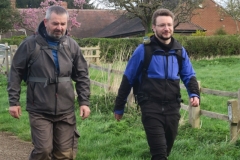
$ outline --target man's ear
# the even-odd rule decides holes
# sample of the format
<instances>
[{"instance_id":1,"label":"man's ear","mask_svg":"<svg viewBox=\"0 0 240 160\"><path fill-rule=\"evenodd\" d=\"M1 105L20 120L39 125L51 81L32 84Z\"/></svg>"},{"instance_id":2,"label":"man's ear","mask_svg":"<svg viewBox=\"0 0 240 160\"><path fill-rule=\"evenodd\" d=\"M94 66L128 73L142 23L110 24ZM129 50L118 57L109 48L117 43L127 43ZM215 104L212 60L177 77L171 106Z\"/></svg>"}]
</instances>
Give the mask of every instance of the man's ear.
<instances>
[{"instance_id":1,"label":"man's ear","mask_svg":"<svg viewBox=\"0 0 240 160\"><path fill-rule=\"evenodd\" d=\"M46 19L43 20L45 27L46 27L48 20Z\"/></svg>"},{"instance_id":2,"label":"man's ear","mask_svg":"<svg viewBox=\"0 0 240 160\"><path fill-rule=\"evenodd\" d=\"M152 24L152 32L155 33L155 28L156 26Z\"/></svg>"}]
</instances>

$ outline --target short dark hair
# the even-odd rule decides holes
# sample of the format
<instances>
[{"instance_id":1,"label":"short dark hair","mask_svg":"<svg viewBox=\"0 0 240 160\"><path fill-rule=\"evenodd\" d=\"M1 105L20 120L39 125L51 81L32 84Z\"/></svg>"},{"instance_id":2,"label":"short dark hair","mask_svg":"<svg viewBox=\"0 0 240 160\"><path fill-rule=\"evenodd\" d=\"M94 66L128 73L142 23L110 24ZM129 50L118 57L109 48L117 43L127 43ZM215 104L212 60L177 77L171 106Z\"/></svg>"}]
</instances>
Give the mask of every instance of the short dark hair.
<instances>
[{"instance_id":1,"label":"short dark hair","mask_svg":"<svg viewBox=\"0 0 240 160\"><path fill-rule=\"evenodd\" d=\"M158 9L153 13L152 18L152 24L155 25L156 25L156 20L158 16L170 16L173 20L174 21L175 16L174 15L171 11L167 9L161 8L162 9Z\"/></svg>"},{"instance_id":2,"label":"short dark hair","mask_svg":"<svg viewBox=\"0 0 240 160\"><path fill-rule=\"evenodd\" d=\"M45 19L50 19L50 17L53 12L57 14L57 15L61 15L66 14L69 19L69 15L67 11L67 10L60 6L50 6L47 10L46 12Z\"/></svg>"}]
</instances>

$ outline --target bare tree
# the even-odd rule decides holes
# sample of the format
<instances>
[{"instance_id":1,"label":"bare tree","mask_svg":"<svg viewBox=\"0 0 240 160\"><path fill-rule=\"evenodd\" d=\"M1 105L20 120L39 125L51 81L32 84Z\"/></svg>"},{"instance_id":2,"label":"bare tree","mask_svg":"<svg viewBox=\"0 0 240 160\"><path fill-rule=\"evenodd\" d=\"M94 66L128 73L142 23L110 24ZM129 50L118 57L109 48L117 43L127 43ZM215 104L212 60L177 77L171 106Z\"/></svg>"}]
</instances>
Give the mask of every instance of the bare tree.
<instances>
[{"instance_id":1,"label":"bare tree","mask_svg":"<svg viewBox=\"0 0 240 160\"><path fill-rule=\"evenodd\" d=\"M108 7L110 8L114 8L116 10L125 10L127 15L131 18L137 17L141 19L142 21L142 25L143 25L145 29L145 33L147 33L151 32L151 19L153 12L159 8L166 8L172 11L175 15L175 27L176 27L181 23L189 22L193 16L193 12L203 0L98 0L98 4L103 4Z\"/></svg>"}]
</instances>

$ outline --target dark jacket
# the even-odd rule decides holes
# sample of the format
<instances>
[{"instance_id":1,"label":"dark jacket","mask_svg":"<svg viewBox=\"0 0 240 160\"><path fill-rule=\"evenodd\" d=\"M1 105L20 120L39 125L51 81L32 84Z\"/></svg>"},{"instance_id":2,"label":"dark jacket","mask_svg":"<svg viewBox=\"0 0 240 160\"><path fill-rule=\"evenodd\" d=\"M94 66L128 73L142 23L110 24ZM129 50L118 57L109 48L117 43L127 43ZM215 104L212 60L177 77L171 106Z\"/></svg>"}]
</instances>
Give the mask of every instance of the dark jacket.
<instances>
[{"instance_id":1,"label":"dark jacket","mask_svg":"<svg viewBox=\"0 0 240 160\"><path fill-rule=\"evenodd\" d=\"M88 74L88 68L87 63L83 56L77 43L71 38L65 35L59 41L59 46L63 46L63 43L68 43L69 48L72 55L68 55L64 47L58 47L57 53L58 57L59 67L59 73L56 72L54 61L51 49L40 49L39 51L37 60L32 64L29 70L29 77L38 77L38 79L45 78L49 80L54 80L50 83L29 81L27 84L27 105L26 110L28 111L55 115L59 115L70 112L74 111L74 104L75 96L73 83L71 79L75 82L76 94L77 92L79 105L85 105L89 106L90 86L90 82ZM45 26L41 23L38 30L39 34L30 36L25 40L21 43L13 58L8 80L8 88L9 100L10 106L16 106L20 105L19 101L21 89L21 85L22 78L27 68L28 61L30 56L34 51L37 43L41 46L48 46L46 39L41 32L45 31ZM72 78L68 81L57 82L55 81L61 77L68 77ZM70 60L73 59L73 62Z\"/></svg>"},{"instance_id":2,"label":"dark jacket","mask_svg":"<svg viewBox=\"0 0 240 160\"><path fill-rule=\"evenodd\" d=\"M152 37L150 45L151 45L153 50L152 53L153 54L148 68L146 74L142 74L144 59L144 44L139 45L134 52L128 63L125 71L123 77L118 93L115 103L114 111L119 114L123 114L123 110L129 94L133 86L136 81L140 81L140 91L143 97L147 97L141 104L140 102L141 110L145 112L156 112L169 114L178 112L180 107L180 87L179 83L181 79L186 87L189 95L189 97L200 97L199 92L198 85L196 80L195 73L186 51L173 37L172 39L173 43L171 49L167 52L161 48L155 37ZM177 49L182 51L182 68L180 72L177 58L176 53ZM149 101L158 103L158 108L154 105L146 105Z\"/></svg>"}]
</instances>

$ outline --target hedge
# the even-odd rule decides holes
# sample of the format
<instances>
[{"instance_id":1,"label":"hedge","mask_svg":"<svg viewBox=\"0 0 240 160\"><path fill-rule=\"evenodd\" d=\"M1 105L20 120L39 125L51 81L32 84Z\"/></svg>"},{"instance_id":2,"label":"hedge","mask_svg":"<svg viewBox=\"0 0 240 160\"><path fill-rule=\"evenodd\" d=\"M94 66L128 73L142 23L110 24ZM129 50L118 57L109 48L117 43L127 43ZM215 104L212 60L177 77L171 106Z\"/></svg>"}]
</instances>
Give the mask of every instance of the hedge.
<instances>
[{"instance_id":1,"label":"hedge","mask_svg":"<svg viewBox=\"0 0 240 160\"><path fill-rule=\"evenodd\" d=\"M210 58L214 57L223 56L240 55L240 35L233 35L211 36L186 36L176 35L175 37L187 50L190 58L195 59ZM111 62L117 60L128 60L135 48L141 43L143 38L119 38L115 39L109 38L82 38L84 39L73 38L76 40L80 47L86 47L100 45L101 55L101 60L104 61ZM0 43L7 43L10 45L19 45L25 37L23 36L17 36L19 37L14 37L7 39L1 39Z\"/></svg>"}]
</instances>

